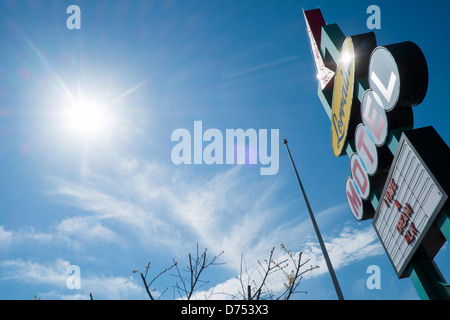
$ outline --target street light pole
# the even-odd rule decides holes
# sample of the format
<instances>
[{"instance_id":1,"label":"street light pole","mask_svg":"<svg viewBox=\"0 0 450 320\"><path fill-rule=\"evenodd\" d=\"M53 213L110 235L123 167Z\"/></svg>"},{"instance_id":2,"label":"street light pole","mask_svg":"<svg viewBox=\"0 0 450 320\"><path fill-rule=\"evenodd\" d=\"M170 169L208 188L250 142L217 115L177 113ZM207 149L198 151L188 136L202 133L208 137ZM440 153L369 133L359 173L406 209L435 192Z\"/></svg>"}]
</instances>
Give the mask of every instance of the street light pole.
<instances>
[{"instance_id":1,"label":"street light pole","mask_svg":"<svg viewBox=\"0 0 450 320\"><path fill-rule=\"evenodd\" d=\"M321 248L326 262L327 267L331 277L335 290L339 300L344 300L344 298L341 290L335 273L329 257L324 243L320 232L314 216L311 208L305 191L301 181L294 162L291 155L288 145L287 139L283 139L283 143L285 144L290 160L297 178L300 187L310 216L311 220L319 242Z\"/></svg>"}]
</instances>

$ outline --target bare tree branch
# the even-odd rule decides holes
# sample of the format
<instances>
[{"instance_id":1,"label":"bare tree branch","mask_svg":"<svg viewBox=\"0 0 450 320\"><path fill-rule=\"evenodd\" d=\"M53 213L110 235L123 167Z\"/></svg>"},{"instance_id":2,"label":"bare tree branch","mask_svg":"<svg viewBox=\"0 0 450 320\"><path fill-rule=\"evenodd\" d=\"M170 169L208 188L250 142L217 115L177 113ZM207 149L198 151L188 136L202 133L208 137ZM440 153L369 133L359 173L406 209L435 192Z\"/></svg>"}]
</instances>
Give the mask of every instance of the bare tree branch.
<instances>
[{"instance_id":1,"label":"bare tree branch","mask_svg":"<svg viewBox=\"0 0 450 320\"><path fill-rule=\"evenodd\" d=\"M150 261L145 268L145 273L140 272L142 271L137 270L133 270L133 273L139 273L143 282L145 288L148 296L149 296L150 300L155 300L155 299L152 294L151 291L155 291L156 289L151 290L150 288L151 286L158 278L178 264L175 260L172 265L170 267L166 268L157 275L156 276L152 278L150 282L147 282L148 271L149 271L151 265ZM167 288L159 295L158 299L158 301L167 290Z\"/></svg>"},{"instance_id":2,"label":"bare tree branch","mask_svg":"<svg viewBox=\"0 0 450 320\"><path fill-rule=\"evenodd\" d=\"M224 264L217 262L218 258L223 254L223 251L219 254L215 256L210 259L207 254L207 249L205 248L202 254L200 254L198 244L197 245L196 254L194 258L191 253L188 256L188 260L189 264L186 268L181 270L176 265L177 274L173 276L178 278L181 283L181 287L177 281L175 288L177 291L180 298L190 300L195 291L201 288L210 282L208 281L202 280L201 277L204 271L210 266Z\"/></svg>"},{"instance_id":3,"label":"bare tree branch","mask_svg":"<svg viewBox=\"0 0 450 320\"><path fill-rule=\"evenodd\" d=\"M304 274L313 270L319 268L319 266L311 266L307 269L303 271L300 271L302 267L306 265L311 259L308 259L302 263L301 260L303 252L298 252L297 257L281 243L281 249L285 251L288 255L289 259L292 263L294 267L289 273L283 268L280 269L283 273L286 278L287 282L283 284L286 290L276 299L279 300L289 300L294 293L308 293L305 291L297 291L297 287L299 286L300 282L303 278Z\"/></svg>"},{"instance_id":4,"label":"bare tree branch","mask_svg":"<svg viewBox=\"0 0 450 320\"><path fill-rule=\"evenodd\" d=\"M268 259L261 261L257 261L259 268L248 271L243 253L241 259L239 276L236 277L240 284L240 289L237 294L224 292L219 294L229 295L232 299L253 300L258 300L275 299L275 295L268 283L270 278L275 274L281 272L285 278L284 289L276 299L279 300L290 300L295 293L306 293L308 292L298 290L299 285L305 274L319 267L312 265L305 269L304 268L310 260L302 261L303 253L299 252L294 254L281 243L281 248L285 258L279 260L275 258L275 246L271 249ZM177 294L182 300L191 300L196 292L210 282L203 279L205 270L212 266L224 264L217 261L222 256L223 251L219 254L209 258L206 247L201 254L197 245L195 254L188 253L188 262L186 268L180 268L179 264L174 260L172 265L159 273L150 280L148 279L151 262L145 268L145 273L138 270L133 270L133 273L139 273L147 293L151 300L155 300L154 294L151 293L157 289L151 289L153 283L168 271L175 267L176 272L171 275L178 279L173 287L174 289L174 299ZM205 292L205 300L215 293L211 290ZM158 296L159 300L167 290L167 288Z\"/></svg>"},{"instance_id":5,"label":"bare tree branch","mask_svg":"<svg viewBox=\"0 0 450 320\"><path fill-rule=\"evenodd\" d=\"M239 277L237 277L241 286L241 292L239 292L239 296L233 296L233 298L240 299L257 300L274 299L274 294L268 285L268 279L274 274L281 271L287 280L284 284L285 290L275 299L280 300L289 300L293 294L302 292L307 293L306 291L298 291L297 289L304 274L319 267L317 266L312 266L305 270L301 270L309 260L309 259L302 263L301 261L302 251L295 255L282 244L281 249L288 254L288 258L277 262L274 258L275 247L270 251L268 259L262 262L258 260L259 269L256 270L260 280L254 278L252 274L247 269L243 255L241 255L241 264ZM287 271L289 264L293 264L293 269ZM244 271L246 275L246 279L244 281ZM252 291L252 283L254 288Z\"/></svg>"}]
</instances>

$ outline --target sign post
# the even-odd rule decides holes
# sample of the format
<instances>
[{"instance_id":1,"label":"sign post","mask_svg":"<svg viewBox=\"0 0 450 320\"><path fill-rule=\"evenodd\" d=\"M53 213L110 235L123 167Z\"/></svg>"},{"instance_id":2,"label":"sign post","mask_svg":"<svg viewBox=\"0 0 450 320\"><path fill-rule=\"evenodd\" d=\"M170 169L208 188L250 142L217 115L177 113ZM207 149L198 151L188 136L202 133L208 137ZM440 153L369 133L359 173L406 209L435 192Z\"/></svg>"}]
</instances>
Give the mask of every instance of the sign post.
<instances>
[{"instance_id":1,"label":"sign post","mask_svg":"<svg viewBox=\"0 0 450 320\"><path fill-rule=\"evenodd\" d=\"M344 300L344 298L339 284L333 267L326 248L319 229L313 213L307 196L301 181L291 154L288 145L287 139L283 139L283 143L285 144L288 154L296 176L297 180L302 192L311 220L323 254L326 262L327 267L331 277L336 293L339 300Z\"/></svg>"},{"instance_id":2,"label":"sign post","mask_svg":"<svg viewBox=\"0 0 450 320\"><path fill-rule=\"evenodd\" d=\"M350 176L344 184L350 210L357 221L370 219L399 278L410 277L421 299L450 299L449 288L433 259L450 235L450 167L450 149L432 127L413 129L413 107L421 103L425 97L428 85L428 70L425 57L417 45L409 41L377 47L374 32L346 37L336 24L327 25L319 9L303 11L319 82L318 95L331 122L331 142L333 154L337 157L347 154L350 159Z\"/></svg>"}]
</instances>

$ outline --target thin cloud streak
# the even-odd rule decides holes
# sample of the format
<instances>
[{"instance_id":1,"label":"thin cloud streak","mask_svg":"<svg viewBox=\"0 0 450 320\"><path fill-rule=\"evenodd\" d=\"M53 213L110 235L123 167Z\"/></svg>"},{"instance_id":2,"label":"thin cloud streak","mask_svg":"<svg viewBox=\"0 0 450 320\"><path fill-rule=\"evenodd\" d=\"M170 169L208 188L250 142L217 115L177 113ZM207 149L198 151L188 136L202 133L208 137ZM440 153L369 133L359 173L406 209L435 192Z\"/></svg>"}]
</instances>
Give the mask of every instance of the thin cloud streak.
<instances>
[{"instance_id":1,"label":"thin cloud streak","mask_svg":"<svg viewBox=\"0 0 450 320\"><path fill-rule=\"evenodd\" d=\"M104 221L108 219L117 220L143 232L150 230L141 240L153 243L163 243L171 251L178 254L191 250L196 241L213 252L225 251L228 269L238 270L242 253L247 254L247 261L256 261L265 257L272 247L284 243L298 243L298 239L311 235L311 223L307 217L279 225L273 225L277 218L286 211L275 198L283 183L272 183L262 184L245 173L243 167L237 166L212 176L209 180L191 179L178 171L157 164L141 163L135 159L127 161L123 160L116 162L121 164L117 169L122 174L116 185L107 185L101 181L92 184L89 188L61 183L58 193L66 198L68 204L74 204L84 210L95 213L96 219ZM334 253L333 259L342 265L348 257L356 258L359 251L357 244L369 244L377 238L374 232L352 234L345 228L339 237L326 244L332 247L329 251ZM345 210L344 205L339 204L319 212L318 217L327 219ZM113 240L126 235L115 234L114 230L105 229L104 238ZM308 246L311 253L315 256L318 249L310 242ZM120 199L114 189L127 191ZM104 227L100 225L94 229L100 233ZM185 239L195 239L193 243L188 243ZM353 239L347 243L344 239ZM150 208L156 208L153 213ZM109 193L103 190L110 189Z\"/></svg>"},{"instance_id":2,"label":"thin cloud streak","mask_svg":"<svg viewBox=\"0 0 450 320\"><path fill-rule=\"evenodd\" d=\"M127 225L142 244L151 243L159 243L175 254L181 254L192 249L196 242L214 252L225 251L228 269L239 270L241 253L246 254L248 261L256 261L265 257L272 247L281 244L298 243L298 239L311 235L311 224L306 214L288 223L276 224L279 217L287 211L292 210L276 200L277 192L281 190L283 182L267 180L266 184L251 178L252 172L246 173L244 167L236 166L214 175L207 180L191 178L185 173L158 164L146 163L139 163L136 159L116 161L118 176L113 179L92 181L88 186L76 185L58 179L56 189L49 194L58 198L65 204L78 207L84 211L85 218L75 217L69 218L59 223L58 230L67 235L74 235L73 228L80 229L88 220L92 228L86 232L85 237L96 237L104 241L119 242L123 239L130 239L127 234L114 229L114 221ZM318 217L330 217L344 210L341 204L319 212Z\"/></svg>"},{"instance_id":3,"label":"thin cloud streak","mask_svg":"<svg viewBox=\"0 0 450 320\"><path fill-rule=\"evenodd\" d=\"M0 261L0 281L5 280L13 280L21 283L47 285L52 285L55 289L48 292L37 293L37 298L52 299L68 299L72 300L85 299L89 299L89 293L93 293L95 297L114 300L125 299L146 299L146 294L138 278L132 277L119 277L99 275L86 275L83 268L81 268L80 279L81 285L81 289L73 291L67 289L67 280L69 276L66 269L71 265L67 260L59 259L46 263L41 263L28 260L17 259L13 260L6 260ZM67 294L70 292L74 294Z\"/></svg>"},{"instance_id":4,"label":"thin cloud streak","mask_svg":"<svg viewBox=\"0 0 450 320\"><path fill-rule=\"evenodd\" d=\"M297 56L291 56L282 59L264 64L253 68L247 69L243 71L237 72L223 77L222 80L226 80L244 75L262 70L271 67L275 66L279 64L297 59Z\"/></svg>"},{"instance_id":5,"label":"thin cloud streak","mask_svg":"<svg viewBox=\"0 0 450 320\"><path fill-rule=\"evenodd\" d=\"M129 159L116 161L116 173L104 178L100 175L90 178L89 183L75 184L59 179L51 179L55 187L47 194L63 204L82 209L75 217L67 217L59 223L56 230L70 240L77 236L75 230L82 230L81 226L89 222L90 227L78 240L94 239L114 243L138 241L142 245L158 244L174 255L183 255L194 247L196 242L205 247L211 252L225 251L227 262L226 267L237 271L241 253L247 253L255 262L270 250L274 242L278 245L283 239L295 237L296 225L288 224L276 227L276 222L286 209L285 205L276 200L277 193L281 188L283 182L268 179L266 183L262 183L252 176L256 171L245 171L247 167L236 166L211 176L208 180L190 177L186 171L175 170L171 167Z\"/></svg>"}]
</instances>

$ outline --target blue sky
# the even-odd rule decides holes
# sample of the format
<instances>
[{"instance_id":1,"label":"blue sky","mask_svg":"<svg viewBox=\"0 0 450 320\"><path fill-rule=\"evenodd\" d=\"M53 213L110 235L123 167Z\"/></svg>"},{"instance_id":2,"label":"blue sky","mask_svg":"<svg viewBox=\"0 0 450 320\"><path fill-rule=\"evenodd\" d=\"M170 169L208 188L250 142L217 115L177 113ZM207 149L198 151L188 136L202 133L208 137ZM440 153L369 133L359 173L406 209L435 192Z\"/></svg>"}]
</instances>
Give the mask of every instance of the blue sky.
<instances>
[{"instance_id":1,"label":"blue sky","mask_svg":"<svg viewBox=\"0 0 450 320\"><path fill-rule=\"evenodd\" d=\"M430 78L427 96L414 110L415 127L433 126L448 144L450 137L448 123L450 112L446 104L449 49L447 16L450 6L446 1L410 2L205 0L123 1L24 1L0 0L0 164L0 299L33 299L34 294L43 299L89 299L89 291L98 299L146 299L146 294L138 276L131 270L142 269L150 260L155 273L177 260L186 264L187 252L194 252L196 244L214 254L224 251L222 259L226 264L210 270L205 276L212 281L204 290L233 292L237 288L232 279L238 274L241 253L245 255L248 269L257 268L257 260L266 258L271 248L283 243L294 252L301 251L321 268L308 274L299 288L309 295L296 295L297 299L336 299L335 294L284 146L279 146L279 170L276 175L260 176L259 165L174 165L171 160L172 132L181 127L193 132L194 121L201 120L205 129L279 129L280 139L286 137L333 262L345 299L418 299L410 279L398 279L369 221L357 222L349 210L345 194L345 180L350 174L348 157L335 158L331 150L330 123L318 97L314 66L301 10L320 7L327 23L337 23L346 36L368 32L366 7L376 3L381 8L381 30L375 30L378 46L410 40L419 45L427 60ZM71 96L84 96L104 105L105 121L101 131L86 137L69 129L64 113ZM81 7L81 30L68 30L66 9L71 3ZM79 265L81 272L81 289L69 290L66 285L68 265ZM368 290L366 268L377 264L381 271L381 290ZM444 276L450 277L450 259L446 244L435 259ZM166 298L173 298L172 285L176 279L168 276L156 285L160 291L169 286ZM272 288L279 291L281 283L275 281Z\"/></svg>"}]
</instances>

